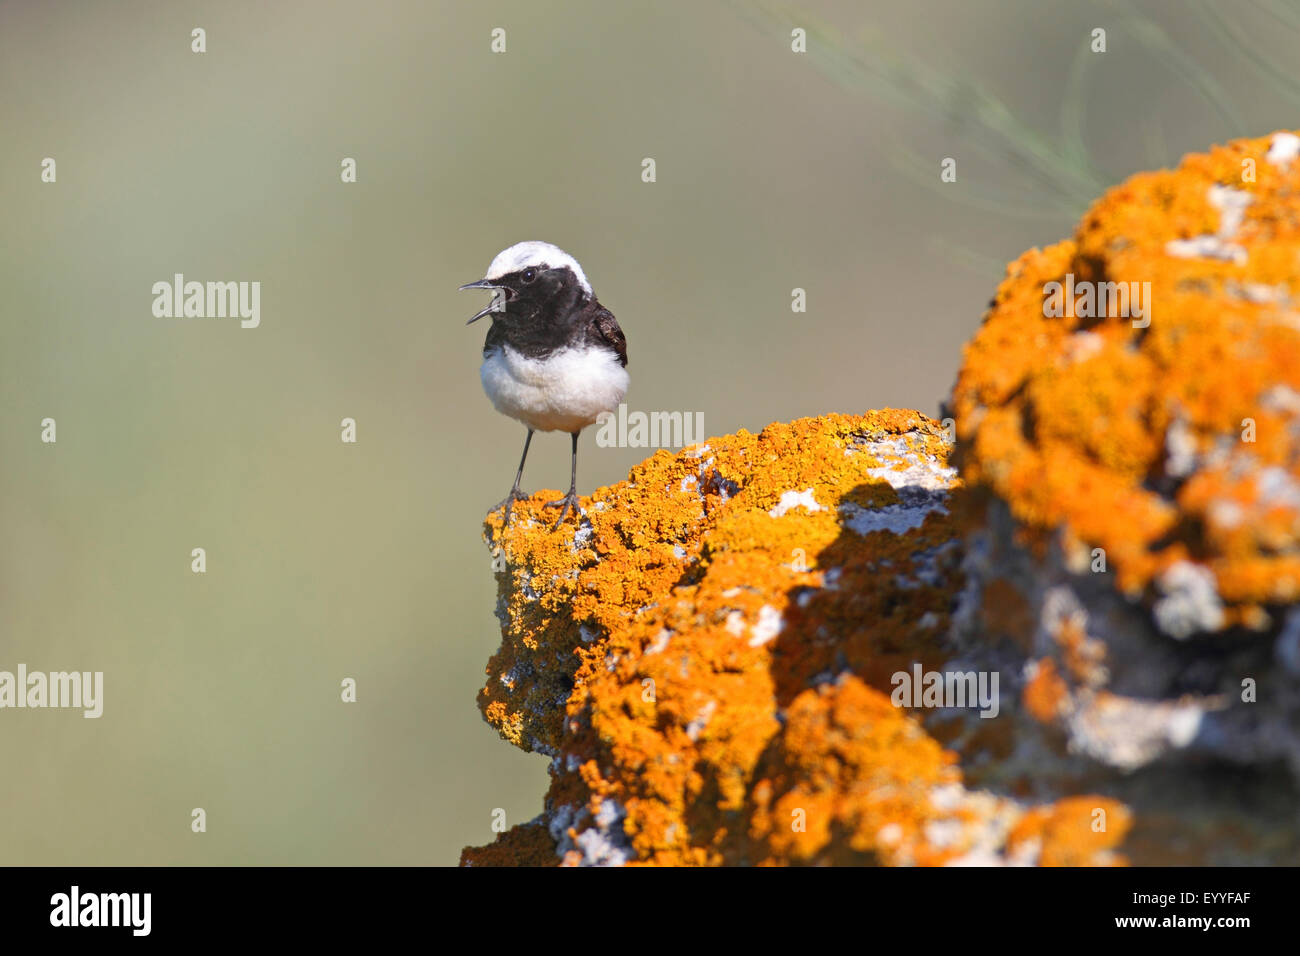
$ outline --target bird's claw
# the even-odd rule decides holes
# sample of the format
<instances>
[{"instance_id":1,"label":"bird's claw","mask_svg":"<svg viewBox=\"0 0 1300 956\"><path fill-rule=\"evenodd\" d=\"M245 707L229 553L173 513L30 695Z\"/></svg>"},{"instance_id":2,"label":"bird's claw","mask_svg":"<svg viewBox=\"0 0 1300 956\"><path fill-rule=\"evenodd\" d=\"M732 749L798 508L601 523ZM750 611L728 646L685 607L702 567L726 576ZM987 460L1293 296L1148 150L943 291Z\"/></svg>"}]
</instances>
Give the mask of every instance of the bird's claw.
<instances>
[{"instance_id":1,"label":"bird's claw","mask_svg":"<svg viewBox=\"0 0 1300 956\"><path fill-rule=\"evenodd\" d=\"M495 511L503 506L505 507L503 519L503 529L509 526L512 510L513 503L518 500L522 500L528 497L516 489L512 489L512 491L503 499L492 507L491 511Z\"/></svg>"},{"instance_id":2,"label":"bird's claw","mask_svg":"<svg viewBox=\"0 0 1300 956\"><path fill-rule=\"evenodd\" d=\"M576 492L572 490L562 498L557 500L545 503L544 507L562 507L560 515L555 525L553 526L552 531L558 530L571 508L576 516L580 514L580 509L578 505L579 498Z\"/></svg>"}]
</instances>

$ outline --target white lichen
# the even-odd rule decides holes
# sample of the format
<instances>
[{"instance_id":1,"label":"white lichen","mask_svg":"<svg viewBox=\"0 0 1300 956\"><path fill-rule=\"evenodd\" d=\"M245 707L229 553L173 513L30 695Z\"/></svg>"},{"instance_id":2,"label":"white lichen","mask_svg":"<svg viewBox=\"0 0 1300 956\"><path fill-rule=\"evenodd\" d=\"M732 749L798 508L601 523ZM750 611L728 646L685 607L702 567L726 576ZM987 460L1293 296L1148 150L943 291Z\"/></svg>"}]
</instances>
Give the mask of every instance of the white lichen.
<instances>
[{"instance_id":1,"label":"white lichen","mask_svg":"<svg viewBox=\"0 0 1300 956\"><path fill-rule=\"evenodd\" d=\"M1166 254L1180 258L1208 258L1244 265L1248 257L1245 248L1230 241L1235 237L1244 218L1246 208L1254 201L1249 193L1216 184L1209 187L1208 200L1220 213L1220 225L1216 234L1205 234L1188 239L1171 240L1165 245Z\"/></svg>"},{"instance_id":2,"label":"white lichen","mask_svg":"<svg viewBox=\"0 0 1300 956\"><path fill-rule=\"evenodd\" d=\"M802 492L788 491L783 493L777 505L769 511L769 515L774 518L780 518L795 508L802 507L811 512L822 511L823 507L815 500L813 487Z\"/></svg>"}]
</instances>

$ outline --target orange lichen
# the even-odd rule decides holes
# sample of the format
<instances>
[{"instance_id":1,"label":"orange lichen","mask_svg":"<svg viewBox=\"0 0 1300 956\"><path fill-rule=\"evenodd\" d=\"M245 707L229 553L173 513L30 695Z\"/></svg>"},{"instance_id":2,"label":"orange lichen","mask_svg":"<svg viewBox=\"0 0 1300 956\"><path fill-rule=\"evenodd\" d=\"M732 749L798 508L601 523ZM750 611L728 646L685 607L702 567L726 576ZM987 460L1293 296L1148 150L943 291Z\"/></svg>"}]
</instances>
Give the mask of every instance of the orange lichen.
<instances>
[{"instance_id":1,"label":"orange lichen","mask_svg":"<svg viewBox=\"0 0 1300 956\"><path fill-rule=\"evenodd\" d=\"M1090 796L1064 798L1051 807L1031 810L1023 816L1013 829L1007 840L1012 852L1025 845L1041 846L1040 866L1077 866L1094 864L1101 861L1114 865L1125 863L1124 858L1113 853L1131 826L1131 815L1123 805L1109 798Z\"/></svg>"},{"instance_id":2,"label":"orange lichen","mask_svg":"<svg viewBox=\"0 0 1300 956\"><path fill-rule=\"evenodd\" d=\"M1014 801L964 789L956 755L927 734L914 716L890 703L891 676L912 667L939 668L946 658L941 639L962 583L944 431L937 423L913 411L887 410L859 416L831 415L715 438L674 455L661 450L631 471L628 480L584 498L582 524L551 532L541 493L516 505L512 527L502 529L499 511L488 518L485 535L498 560L503 644L490 663L479 707L505 739L553 757L548 809L565 863L587 860L689 865L863 862L938 864L1005 852L1005 834L1025 809Z\"/></svg>"},{"instance_id":3,"label":"orange lichen","mask_svg":"<svg viewBox=\"0 0 1300 956\"><path fill-rule=\"evenodd\" d=\"M468 847L463 850L460 860L460 866L556 866L555 842L540 822L529 822L515 827L500 834L495 842L480 848Z\"/></svg>"},{"instance_id":4,"label":"orange lichen","mask_svg":"<svg viewBox=\"0 0 1300 956\"><path fill-rule=\"evenodd\" d=\"M1055 534L1075 548L1102 548L1121 592L1158 596L1161 576L1177 563L1191 561L1210 571L1225 612L1203 628L1267 626L1263 606L1294 601L1300 592L1300 260L1300 160L1270 161L1271 137L1237 141L1185 159L1177 170L1142 173L1108 192L1086 213L1072 240L1027 252L1010 265L981 329L968 346L952 399L963 478L980 494L995 495L1040 543ZM1065 282L1068 274L1078 290L1088 283L1136 283L1148 318L1121 315L1118 301L1098 317L1046 314L1047 284Z\"/></svg>"},{"instance_id":5,"label":"orange lichen","mask_svg":"<svg viewBox=\"0 0 1300 956\"><path fill-rule=\"evenodd\" d=\"M1022 698L1027 712L1035 719L1049 725L1056 719L1068 700L1070 691L1058 673L1054 662L1049 658L1037 662L1034 670L1023 691Z\"/></svg>"},{"instance_id":6,"label":"orange lichen","mask_svg":"<svg viewBox=\"0 0 1300 956\"><path fill-rule=\"evenodd\" d=\"M750 835L754 842L753 855L760 863L829 864L896 862L935 864L955 858L970 845L934 847L926 840L926 824L963 816L935 806L931 798L936 788L961 784L954 757L885 697L851 676L837 684L802 692L788 708L786 726L764 776L754 786Z\"/></svg>"}]
</instances>

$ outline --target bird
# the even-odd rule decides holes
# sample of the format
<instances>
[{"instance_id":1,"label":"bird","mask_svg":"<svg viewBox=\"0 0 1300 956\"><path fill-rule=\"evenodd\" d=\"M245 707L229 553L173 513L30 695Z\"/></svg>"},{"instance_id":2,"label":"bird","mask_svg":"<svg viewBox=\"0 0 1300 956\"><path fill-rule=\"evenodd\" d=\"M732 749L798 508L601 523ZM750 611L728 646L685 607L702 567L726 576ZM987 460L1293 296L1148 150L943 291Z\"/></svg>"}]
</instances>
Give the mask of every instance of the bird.
<instances>
[{"instance_id":1,"label":"bird","mask_svg":"<svg viewBox=\"0 0 1300 956\"><path fill-rule=\"evenodd\" d=\"M491 261L484 278L461 286L460 290L492 290L493 302L468 320L468 325L488 315L492 320L484 343L480 377L482 386L496 411L523 424L527 430L522 456L510 493L491 510L505 506L503 526L509 526L513 503L525 497L519 488L534 431L564 431L572 435L571 482L567 495L544 506L562 508L553 531L561 526L570 510L580 516L576 487L578 442L581 431L605 413L615 412L626 396L629 384L626 338L614 315L599 302L579 262L551 242L525 241L506 248Z\"/></svg>"}]
</instances>

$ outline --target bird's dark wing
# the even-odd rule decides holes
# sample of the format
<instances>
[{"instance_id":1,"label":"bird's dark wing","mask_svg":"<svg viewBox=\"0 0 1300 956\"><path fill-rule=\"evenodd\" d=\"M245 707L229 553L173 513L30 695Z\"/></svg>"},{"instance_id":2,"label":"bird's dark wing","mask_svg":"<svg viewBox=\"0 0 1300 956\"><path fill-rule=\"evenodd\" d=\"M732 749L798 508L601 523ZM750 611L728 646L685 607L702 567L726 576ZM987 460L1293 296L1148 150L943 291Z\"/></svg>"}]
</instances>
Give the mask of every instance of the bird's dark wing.
<instances>
[{"instance_id":1,"label":"bird's dark wing","mask_svg":"<svg viewBox=\"0 0 1300 956\"><path fill-rule=\"evenodd\" d=\"M596 336L617 353L621 365L627 367L627 355L626 338L614 315L603 307L599 307L595 310L592 320L592 328Z\"/></svg>"}]
</instances>

